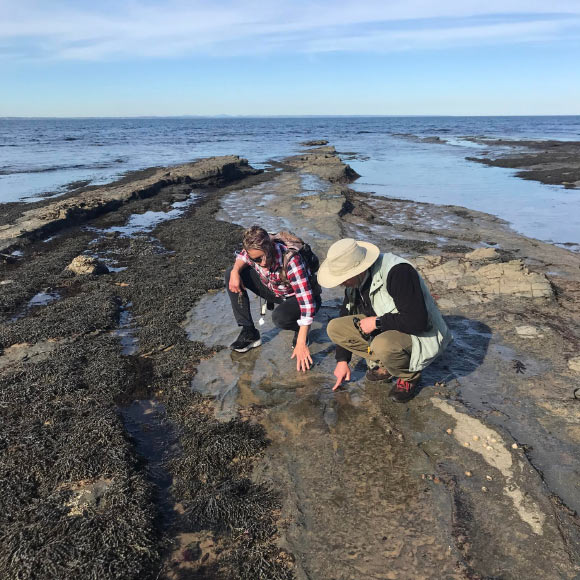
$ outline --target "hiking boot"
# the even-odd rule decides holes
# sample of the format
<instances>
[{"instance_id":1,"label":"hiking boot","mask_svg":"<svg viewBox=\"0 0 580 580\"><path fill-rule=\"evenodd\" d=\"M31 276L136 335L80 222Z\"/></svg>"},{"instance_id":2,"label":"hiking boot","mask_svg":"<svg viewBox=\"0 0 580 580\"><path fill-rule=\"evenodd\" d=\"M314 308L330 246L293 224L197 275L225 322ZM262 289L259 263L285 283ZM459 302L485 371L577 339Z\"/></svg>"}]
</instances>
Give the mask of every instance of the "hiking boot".
<instances>
[{"instance_id":1,"label":"hiking boot","mask_svg":"<svg viewBox=\"0 0 580 580\"><path fill-rule=\"evenodd\" d=\"M292 351L296 346L298 335L298 331L296 331L295 330L294 335L292 342ZM306 342L306 346L310 346L311 342L310 337L308 334Z\"/></svg>"},{"instance_id":2,"label":"hiking boot","mask_svg":"<svg viewBox=\"0 0 580 580\"><path fill-rule=\"evenodd\" d=\"M377 366L367 371L365 376L366 380L373 382L384 381L388 381L392 379L392 375L385 368Z\"/></svg>"},{"instance_id":3,"label":"hiking boot","mask_svg":"<svg viewBox=\"0 0 580 580\"><path fill-rule=\"evenodd\" d=\"M242 353L261 345L262 341L261 340L259 331L254 327L248 327L244 326L237 339L231 346L232 350Z\"/></svg>"},{"instance_id":4,"label":"hiking boot","mask_svg":"<svg viewBox=\"0 0 580 580\"><path fill-rule=\"evenodd\" d=\"M411 382L398 378L396 383L391 390L389 394L391 399L396 402L400 402L402 403L406 402L415 396L416 390L417 382Z\"/></svg>"}]
</instances>

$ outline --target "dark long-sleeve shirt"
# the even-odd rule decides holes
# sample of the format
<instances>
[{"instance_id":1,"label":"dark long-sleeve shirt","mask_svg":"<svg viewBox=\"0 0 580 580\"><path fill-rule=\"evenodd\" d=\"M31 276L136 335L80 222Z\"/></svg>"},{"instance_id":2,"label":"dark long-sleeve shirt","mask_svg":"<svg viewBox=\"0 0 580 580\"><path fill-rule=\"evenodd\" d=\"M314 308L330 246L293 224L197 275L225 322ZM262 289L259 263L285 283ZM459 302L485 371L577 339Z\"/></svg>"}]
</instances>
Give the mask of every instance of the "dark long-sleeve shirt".
<instances>
[{"instance_id":1,"label":"dark long-sleeve shirt","mask_svg":"<svg viewBox=\"0 0 580 580\"><path fill-rule=\"evenodd\" d=\"M406 263L400 263L391 268L387 277L386 286L387 291L393 299L398 313L388 313L381 317L381 332L389 330L397 330L404 333L417 335L428 329L428 315L417 271L410 265ZM347 301L346 295L340 310L340 316L345 316L351 314L363 314L367 316L377 316L371 304L369 292L371 283L370 275L361 288L356 290L354 308L350 313L347 309ZM353 353L342 347L336 346L336 360L349 362ZM374 334L380 334L377 330Z\"/></svg>"}]
</instances>

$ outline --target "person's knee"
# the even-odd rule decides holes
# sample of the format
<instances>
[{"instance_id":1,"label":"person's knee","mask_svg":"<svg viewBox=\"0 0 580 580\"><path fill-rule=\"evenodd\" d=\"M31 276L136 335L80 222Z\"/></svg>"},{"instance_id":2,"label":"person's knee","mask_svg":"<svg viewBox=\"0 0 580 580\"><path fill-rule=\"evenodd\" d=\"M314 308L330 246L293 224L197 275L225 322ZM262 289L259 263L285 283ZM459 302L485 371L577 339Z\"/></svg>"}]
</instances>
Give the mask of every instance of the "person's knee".
<instances>
[{"instance_id":1,"label":"person's knee","mask_svg":"<svg viewBox=\"0 0 580 580\"><path fill-rule=\"evenodd\" d=\"M327 333L331 341L336 344L340 341L339 337L341 334L339 331L339 327L341 323L340 318L336 318L329 321L327 327Z\"/></svg>"},{"instance_id":2,"label":"person's knee","mask_svg":"<svg viewBox=\"0 0 580 580\"><path fill-rule=\"evenodd\" d=\"M279 306L273 310L272 315L272 321L274 325L278 328L283 329L289 329L294 328L296 324L297 318L291 318L293 317L288 315L290 314L283 308Z\"/></svg>"},{"instance_id":3,"label":"person's knee","mask_svg":"<svg viewBox=\"0 0 580 580\"><path fill-rule=\"evenodd\" d=\"M382 341L377 344L372 344L373 352L377 353L381 359L399 355L403 353L403 349L398 345L391 342L386 341Z\"/></svg>"},{"instance_id":4,"label":"person's knee","mask_svg":"<svg viewBox=\"0 0 580 580\"><path fill-rule=\"evenodd\" d=\"M279 308L277 308L273 310L272 315L272 321L275 327L279 328L283 328L283 318L279 310Z\"/></svg>"},{"instance_id":5,"label":"person's knee","mask_svg":"<svg viewBox=\"0 0 580 580\"><path fill-rule=\"evenodd\" d=\"M373 353L377 359L384 363L387 361L396 360L407 357L408 355L400 346L395 344L391 343L385 341L378 344L372 344L371 347Z\"/></svg>"},{"instance_id":6,"label":"person's knee","mask_svg":"<svg viewBox=\"0 0 580 580\"><path fill-rule=\"evenodd\" d=\"M400 365L404 362L408 362L410 355L410 350L408 350L406 344L396 332L391 333L387 332L380 335L373 340L371 347L373 354L388 368L390 364Z\"/></svg>"}]
</instances>

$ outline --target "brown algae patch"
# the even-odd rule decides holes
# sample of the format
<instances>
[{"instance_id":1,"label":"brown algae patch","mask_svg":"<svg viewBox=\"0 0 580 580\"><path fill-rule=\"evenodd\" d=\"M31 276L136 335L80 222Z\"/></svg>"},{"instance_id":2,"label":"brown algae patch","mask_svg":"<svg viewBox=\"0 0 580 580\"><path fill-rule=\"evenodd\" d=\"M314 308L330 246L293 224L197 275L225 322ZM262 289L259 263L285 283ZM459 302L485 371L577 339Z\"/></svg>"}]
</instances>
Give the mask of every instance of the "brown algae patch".
<instances>
[{"instance_id":1,"label":"brown algae patch","mask_svg":"<svg viewBox=\"0 0 580 580\"><path fill-rule=\"evenodd\" d=\"M511 499L520 518L529 525L535 534L542 535L545 516L529 498L525 498L523 493L514 480L513 459L507 445L496 431L486 426L480 421L463 413L459 413L455 408L448 403L437 398L430 398L433 405L453 418L457 422L452 433L459 444L481 455L488 464L500 471L506 480L502 493Z\"/></svg>"}]
</instances>

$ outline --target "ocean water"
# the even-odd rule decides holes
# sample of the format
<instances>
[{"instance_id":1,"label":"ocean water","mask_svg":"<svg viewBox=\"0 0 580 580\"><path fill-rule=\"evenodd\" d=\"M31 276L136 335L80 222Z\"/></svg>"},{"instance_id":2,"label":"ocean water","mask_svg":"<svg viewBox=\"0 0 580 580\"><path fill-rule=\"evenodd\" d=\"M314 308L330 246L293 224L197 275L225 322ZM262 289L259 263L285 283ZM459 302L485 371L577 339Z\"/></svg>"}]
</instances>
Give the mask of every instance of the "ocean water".
<instances>
[{"instance_id":1,"label":"ocean water","mask_svg":"<svg viewBox=\"0 0 580 580\"><path fill-rule=\"evenodd\" d=\"M25 119L0 119L0 202L31 201L66 192L72 183L104 184L113 181L128 171L185 162L206 156L235 154L247 158L254 167L265 167L268 161L297 153L301 150L300 141L326 138L362 177L352 186L359 191L442 204L454 204L491 213L509 221L516 230L529 236L556 243L580 243L580 191L515 179L513 170L487 167L465 160L465 156L477 154L481 147L460 138L466 136L482 136L527 139L580 140L580 116L562 117L325 117L279 118ZM448 141L444 144L423 143L404 138L400 134L412 134L420 137L437 136Z\"/></svg>"}]
</instances>

